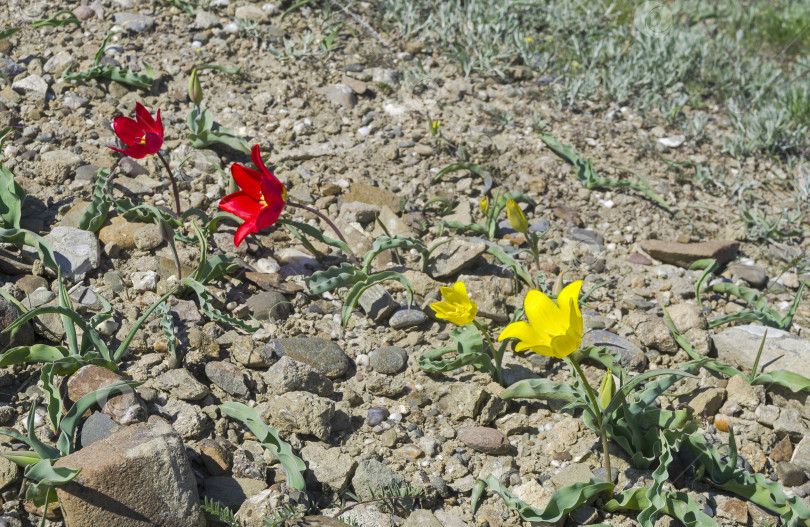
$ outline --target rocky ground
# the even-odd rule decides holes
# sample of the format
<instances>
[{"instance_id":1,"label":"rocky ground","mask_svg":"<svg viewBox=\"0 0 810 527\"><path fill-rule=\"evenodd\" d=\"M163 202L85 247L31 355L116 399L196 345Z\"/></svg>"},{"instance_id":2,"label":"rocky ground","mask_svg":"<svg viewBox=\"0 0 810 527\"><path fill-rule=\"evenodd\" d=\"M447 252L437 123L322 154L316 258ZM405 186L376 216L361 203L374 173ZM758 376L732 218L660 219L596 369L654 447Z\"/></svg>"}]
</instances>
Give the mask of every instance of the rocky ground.
<instances>
[{"instance_id":1,"label":"rocky ground","mask_svg":"<svg viewBox=\"0 0 810 527\"><path fill-rule=\"evenodd\" d=\"M346 17L353 25L328 52L316 45L276 54L290 38L321 29L317 7L284 12L275 6L218 0L190 15L168 2L97 0L91 5L62 1L81 18L81 27L25 29L0 42L0 126L17 126L1 157L26 192L22 226L41 234L63 258L72 300L83 315L101 310L100 295L112 304L115 316L100 330L113 344L121 341L143 311L170 287L175 264L157 226L113 216L97 235L76 227L92 196L97 169L119 167L111 192L136 202L171 207L171 188L156 157L135 161L114 153L113 117L133 114L136 100L161 113L166 131L165 149L175 167L189 154L180 183L182 205L214 213L228 186L221 173L248 156L229 150L192 150L187 141L187 81L192 68L206 63L241 69L241 76L201 70L205 102L218 123L263 149L268 164L296 200L334 217L359 255L384 231L426 240L454 239L434 252L427 274L420 271L418 255L384 253L374 266L398 268L416 291L411 311L403 288L391 281L355 311L345 329L339 321L345 290L308 297L304 279L337 259L319 261L283 227L273 228L234 247L235 224L223 223L209 241L210 254L234 254L244 270L209 287L221 310L239 318L256 317L263 327L251 336L205 317L191 300L171 298L179 356L173 356L159 317L153 315L136 335L120 370L136 381L147 412L127 415L139 402L89 415L77 440L83 448L62 463L83 468L82 477L148 508L115 513L150 515L149 503L162 498L174 519L160 525L200 525L196 496L214 498L257 527L280 506L312 503L330 516L347 490L368 499L368 489L395 484L422 489L418 510L387 511L377 503L357 506L343 516L357 525L519 525L521 520L494 495L472 515L469 498L477 477L494 474L528 504L543 507L554 490L590 478L601 465L598 437L578 418L542 401L502 401L502 387L469 368L429 377L416 364L421 354L447 344L452 326L431 316L440 287L462 279L496 333L527 292L472 233L440 227L442 221L481 222L478 204L488 182L466 169L435 177L439 170L463 160L485 167L496 188L527 194L535 203L524 210L530 224L550 229L540 243L540 267L524 252L520 260L550 288L562 273L565 282L584 279L583 293L599 285L584 304L586 342L615 349L632 371L672 367L689 359L667 332L661 306L700 353L750 369L762 336L761 325L725 325L708 330L707 321L747 307L731 297L707 294L699 308L691 262L717 256L723 265L716 279L762 290L772 308L784 315L803 280L808 243L801 235L776 240L751 235L730 196L664 160L722 166L731 162L719 153L730 124L722 114L710 115L701 140L684 141L680 131L612 103L594 102L583 112L562 112L545 101L550 78L522 66L511 66L505 79L466 77L445 51L420 40L404 41L374 29L375 4L357 3ZM661 404L688 404L716 445L725 443L730 422L748 468L783 484L791 494L808 500L810 398L703 372L700 379L681 381L674 391L690 395ZM592 159L598 173L619 178L626 167L644 174L672 212L632 190L586 190L536 133L538 126ZM282 468L249 431L218 409L227 400L252 405L307 464L308 495L287 488ZM55 278L8 246L0 254L2 287L28 307L57 304ZM810 310L802 298L789 331L769 329L762 364L807 375ZM29 406L44 395L36 366L3 368L0 425L24 432ZM759 507L697 481L687 489L721 525L763 525L770 517ZM35 525L39 519L17 465L0 457L1 526ZM63 81L63 70L87 71L105 34L117 30L101 62L142 72L147 62L158 78L147 92L107 80ZM737 180L768 181L761 210L780 213L790 194L785 164L758 157L730 169ZM506 383L537 377L571 380L561 361L509 352L506 359ZM60 342L65 336L58 315L44 316L15 342ZM61 489L62 509L49 512L51 525L102 513ZM633 518L582 507L568 524L634 525ZM619 490L650 480L651 472L633 469L616 448ZM524 238L502 221L495 241L508 248L527 247ZM198 247L177 243L183 267L196 268ZM0 9L0 22L21 26L28 14ZM282 215L317 225L315 216L289 207ZM43 406L36 434L54 442ZM17 316L10 302L0 301L4 328ZM603 370L586 363L585 372L597 387ZM124 472L108 471L120 457L134 460ZM427 119L440 120L441 140L430 133ZM433 74L413 75L417 60ZM73 379L76 391L94 379Z\"/></svg>"}]
</instances>

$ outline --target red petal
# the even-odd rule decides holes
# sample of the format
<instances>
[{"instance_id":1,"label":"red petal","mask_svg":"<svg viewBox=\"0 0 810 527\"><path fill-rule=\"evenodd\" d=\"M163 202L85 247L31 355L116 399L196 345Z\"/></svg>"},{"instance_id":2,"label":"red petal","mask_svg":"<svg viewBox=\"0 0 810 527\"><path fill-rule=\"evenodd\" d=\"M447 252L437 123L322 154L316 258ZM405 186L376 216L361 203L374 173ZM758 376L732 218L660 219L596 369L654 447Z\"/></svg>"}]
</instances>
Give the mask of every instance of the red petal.
<instances>
[{"instance_id":1,"label":"red petal","mask_svg":"<svg viewBox=\"0 0 810 527\"><path fill-rule=\"evenodd\" d=\"M258 230L267 228L274 224L278 219L285 205L285 201L274 201L262 208L257 218L256 222Z\"/></svg>"},{"instance_id":2,"label":"red petal","mask_svg":"<svg viewBox=\"0 0 810 527\"><path fill-rule=\"evenodd\" d=\"M256 171L239 164L234 164L231 168L231 174L238 186L249 195L253 197L258 201L261 197L262 181L262 174Z\"/></svg>"},{"instance_id":3,"label":"red petal","mask_svg":"<svg viewBox=\"0 0 810 527\"><path fill-rule=\"evenodd\" d=\"M162 120L160 114L160 109L157 110L156 119L156 133L161 136L162 139L164 136L164 129L162 124Z\"/></svg>"},{"instance_id":4,"label":"red petal","mask_svg":"<svg viewBox=\"0 0 810 527\"><path fill-rule=\"evenodd\" d=\"M258 232L256 225L256 220L254 217L253 219L245 221L237 230L235 234L234 241L235 245L238 247L248 234Z\"/></svg>"},{"instance_id":5,"label":"red petal","mask_svg":"<svg viewBox=\"0 0 810 527\"><path fill-rule=\"evenodd\" d=\"M247 220L251 218L255 218L259 213L261 209L259 202L248 195L243 191L239 191L222 198L219 204L219 208L227 212L234 214L243 220Z\"/></svg>"},{"instance_id":6,"label":"red petal","mask_svg":"<svg viewBox=\"0 0 810 527\"><path fill-rule=\"evenodd\" d=\"M140 159L145 157L150 154L145 145L141 144L136 144L125 149L121 149L111 146L108 147L127 156L137 159Z\"/></svg>"},{"instance_id":7,"label":"red petal","mask_svg":"<svg viewBox=\"0 0 810 527\"><path fill-rule=\"evenodd\" d=\"M144 131L149 132L156 133L160 132L162 136L162 131L158 128L154 119L145 107L141 103L137 102L135 112L137 121L143 129Z\"/></svg>"},{"instance_id":8,"label":"red petal","mask_svg":"<svg viewBox=\"0 0 810 527\"><path fill-rule=\"evenodd\" d=\"M154 154L158 152L163 143L163 138L155 133L147 132L145 139L145 146L149 154Z\"/></svg>"},{"instance_id":9,"label":"red petal","mask_svg":"<svg viewBox=\"0 0 810 527\"><path fill-rule=\"evenodd\" d=\"M144 132L140 125L134 120L130 118L122 116L114 118L113 127L116 134L121 141L128 146L131 146L139 142L144 135Z\"/></svg>"},{"instance_id":10,"label":"red petal","mask_svg":"<svg viewBox=\"0 0 810 527\"><path fill-rule=\"evenodd\" d=\"M274 176L269 177L265 175L262 179L261 184L261 190L266 202L269 203L275 201L285 202L285 198L286 190L283 184Z\"/></svg>"},{"instance_id":11,"label":"red petal","mask_svg":"<svg viewBox=\"0 0 810 527\"><path fill-rule=\"evenodd\" d=\"M258 169L264 173L270 173L266 167L261 157L260 146L257 144L252 148L251 155L252 160L254 164Z\"/></svg>"}]
</instances>

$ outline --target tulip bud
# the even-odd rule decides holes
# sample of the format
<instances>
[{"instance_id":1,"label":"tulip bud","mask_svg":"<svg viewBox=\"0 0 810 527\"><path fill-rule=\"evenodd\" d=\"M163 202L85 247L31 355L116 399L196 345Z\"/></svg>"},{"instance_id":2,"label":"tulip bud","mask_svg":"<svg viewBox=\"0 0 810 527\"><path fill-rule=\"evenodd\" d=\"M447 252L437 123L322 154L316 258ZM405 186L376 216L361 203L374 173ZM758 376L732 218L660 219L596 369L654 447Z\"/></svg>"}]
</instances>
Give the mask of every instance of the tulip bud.
<instances>
[{"instance_id":1,"label":"tulip bud","mask_svg":"<svg viewBox=\"0 0 810 527\"><path fill-rule=\"evenodd\" d=\"M189 97L191 101L198 107L201 103L203 98L203 94L200 82L197 75L196 69L197 68L193 69L189 80L188 91Z\"/></svg>"},{"instance_id":2,"label":"tulip bud","mask_svg":"<svg viewBox=\"0 0 810 527\"><path fill-rule=\"evenodd\" d=\"M609 368L602 380L599 392L599 401L603 410L609 405L616 392L616 387L613 375Z\"/></svg>"},{"instance_id":3,"label":"tulip bud","mask_svg":"<svg viewBox=\"0 0 810 527\"><path fill-rule=\"evenodd\" d=\"M489 201L488 197L484 196L485 197L482 197L479 203L482 213L486 216L489 209Z\"/></svg>"},{"instance_id":4,"label":"tulip bud","mask_svg":"<svg viewBox=\"0 0 810 527\"><path fill-rule=\"evenodd\" d=\"M513 229L521 233L525 234L528 229L528 223L522 211L514 200L508 200L506 205L508 219Z\"/></svg>"}]
</instances>

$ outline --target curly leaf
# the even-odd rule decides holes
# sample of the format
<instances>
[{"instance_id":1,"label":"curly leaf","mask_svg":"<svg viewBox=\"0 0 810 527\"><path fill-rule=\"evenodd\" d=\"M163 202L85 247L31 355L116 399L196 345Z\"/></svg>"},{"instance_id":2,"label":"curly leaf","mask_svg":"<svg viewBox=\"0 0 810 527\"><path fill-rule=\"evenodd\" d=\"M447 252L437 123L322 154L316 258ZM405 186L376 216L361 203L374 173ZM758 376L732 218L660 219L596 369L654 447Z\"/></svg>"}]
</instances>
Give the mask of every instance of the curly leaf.
<instances>
[{"instance_id":1,"label":"curly leaf","mask_svg":"<svg viewBox=\"0 0 810 527\"><path fill-rule=\"evenodd\" d=\"M196 295L202 312L213 321L222 322L239 328L249 333L253 333L259 329L258 322L252 319L256 324L252 325L248 324L241 320L223 313L214 306L213 301L213 297L208 291L204 285L189 277L183 279L182 283L192 289Z\"/></svg>"},{"instance_id":2,"label":"curly leaf","mask_svg":"<svg viewBox=\"0 0 810 527\"><path fill-rule=\"evenodd\" d=\"M17 184L11 171L0 163L0 227L15 229L20 229L21 210L22 204L25 198L25 193L18 183Z\"/></svg>"},{"instance_id":3,"label":"curly leaf","mask_svg":"<svg viewBox=\"0 0 810 527\"><path fill-rule=\"evenodd\" d=\"M484 480L487 487L494 492L500 495L507 507L517 512L524 521L531 522L544 522L553 523L562 519L569 513L585 503L595 498L603 492L612 492L614 485L595 478L586 483L582 482L565 487L559 490L552 495L545 509L538 509L530 506L521 500L504 486L500 482L495 476L491 475ZM470 504L474 512L477 508L478 502L476 501Z\"/></svg>"},{"instance_id":4,"label":"curly leaf","mask_svg":"<svg viewBox=\"0 0 810 527\"><path fill-rule=\"evenodd\" d=\"M367 278L367 275L360 270L357 266L348 262L343 262L338 266L333 266L323 271L319 271L312 274L305 282L308 288L307 294L314 296L343 287L349 286Z\"/></svg>"},{"instance_id":5,"label":"curly leaf","mask_svg":"<svg viewBox=\"0 0 810 527\"><path fill-rule=\"evenodd\" d=\"M557 400L569 402L576 402L582 400L583 394L567 383L563 382L557 382L546 379L524 379L513 384L507 388L501 396L503 399L508 400L520 398L533 399Z\"/></svg>"},{"instance_id":6,"label":"curly leaf","mask_svg":"<svg viewBox=\"0 0 810 527\"><path fill-rule=\"evenodd\" d=\"M519 290L519 284L517 280L519 278L531 288L535 286L532 278L526 267L520 263L510 254L505 251L502 247L497 244L487 240L483 240L487 247L487 253L493 255L497 260L511 269L515 277L516 289Z\"/></svg>"},{"instance_id":7,"label":"curly leaf","mask_svg":"<svg viewBox=\"0 0 810 527\"><path fill-rule=\"evenodd\" d=\"M220 409L225 415L238 420L247 426L262 444L266 448L278 459L285 471L288 485L299 490L307 490L303 475L306 468L305 462L294 454L290 445L279 438L278 430L266 425L255 410L243 404L235 402L227 402L220 405Z\"/></svg>"}]
</instances>

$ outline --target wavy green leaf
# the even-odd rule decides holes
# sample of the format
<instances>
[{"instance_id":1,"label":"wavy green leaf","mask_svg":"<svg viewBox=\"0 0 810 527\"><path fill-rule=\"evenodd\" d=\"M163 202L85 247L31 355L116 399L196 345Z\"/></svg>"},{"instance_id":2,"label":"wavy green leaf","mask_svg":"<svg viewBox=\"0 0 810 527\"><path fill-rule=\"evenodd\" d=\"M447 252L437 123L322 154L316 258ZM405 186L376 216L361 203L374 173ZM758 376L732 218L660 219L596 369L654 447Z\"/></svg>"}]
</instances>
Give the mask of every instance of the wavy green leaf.
<instances>
[{"instance_id":1,"label":"wavy green leaf","mask_svg":"<svg viewBox=\"0 0 810 527\"><path fill-rule=\"evenodd\" d=\"M11 171L0 163L0 227L8 229L19 229L20 225L21 213L22 204L25 198L25 191L17 184Z\"/></svg>"},{"instance_id":2,"label":"wavy green leaf","mask_svg":"<svg viewBox=\"0 0 810 527\"><path fill-rule=\"evenodd\" d=\"M304 280L308 288L307 294L312 296L317 295L343 287L352 285L367 278L367 274L363 273L356 265L348 262L343 262L338 266L333 266L323 271L318 271L314 273L309 277Z\"/></svg>"}]
</instances>

